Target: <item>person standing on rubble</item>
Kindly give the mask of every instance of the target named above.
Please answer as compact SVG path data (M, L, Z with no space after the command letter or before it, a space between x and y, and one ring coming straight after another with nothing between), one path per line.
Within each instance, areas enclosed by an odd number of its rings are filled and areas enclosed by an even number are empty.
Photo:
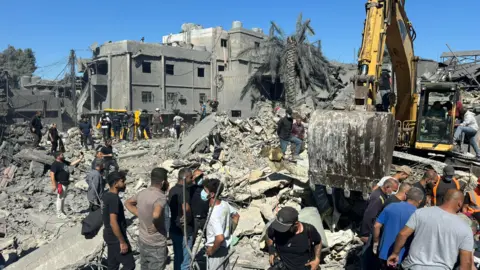
M391 255L396 236L405 225L410 217L419 206L424 196L423 191L415 187L410 189L406 195L406 202L393 203L393 204L387 206L380 214L374 226L373 243L373 252L379 256L381 269L389 269L387 263L387 258ZM404 256L405 248L402 248L399 254L399 261L402 261ZM380 242L380 233L383 227L383 231Z
M221 182L217 179L206 179L204 185L203 191L201 193L201 197L203 201L207 202L212 209L211 215L207 225L206 234L206 240L207 270L227 270L229 266L229 262L228 258L230 247L232 230L238 223L240 216L227 202L219 199L219 197L223 189Z
M473 148L476 154L477 161L480 157L480 149L477 143L476 139L476 135L479 129L479 127L474 113L469 110L462 108L460 115L463 121L456 129L454 135L454 140L456 143L456 151L462 152L461 146L463 138L462 139L462 134L469 139L469 143Z
M303 145L305 137L305 128L302 122L302 119L299 113L295 116L295 120L292 126L292 136L299 139L301 141L301 145Z
M127 113L127 119L128 135L128 140L132 142L134 141L136 129L135 126L135 119L131 112Z
M432 200L432 206L439 206L443 204L444 197L449 189L463 190L461 186L459 181L454 177L455 171L454 167L450 165L444 167L443 172L443 176L436 183L433 187L432 192L433 193Z
M209 101L209 106L211 107L212 111L213 112L217 112L219 104L219 103L216 98L214 99Z
M75 166L81 162L84 158L83 153L79 159L73 162L66 161L62 152L56 152L54 155L55 159L50 168L50 175L52 187L52 191L57 193L57 199L56 203L57 217L61 219L65 219L66 217L64 210L64 202L67 195L68 187L70 183L69 177L70 175L69 171L68 166Z
M104 161L105 170L105 174L107 177L111 170L113 166L114 170L114 171L118 171L119 167L116 158L114 157L114 153L111 139L109 139L105 141L105 146L101 148L102 156L102 157Z
M362 251L362 269L366 270L371 269L372 265L376 265L377 263L376 259L373 252L372 238L373 231L373 227L376 219L380 213L383 209L389 195L392 195L393 193L398 191L399 183L397 180L391 178L386 180L381 187L377 188L371 193L362 221L359 235L361 240L364 244Z
M302 141L298 138L292 135L293 122L292 109L287 107L286 112L286 116L279 120L277 127L277 135L279 136L281 149L284 156L287 149L288 144L291 143L295 144L296 148L295 152L291 160L300 159L299 155L301 148Z
M59 135L56 124L54 123L53 123L50 128L48 134L48 138L51 143L51 148L50 153L53 154L56 152L57 152L59 137Z
M321 236L314 226L298 221L299 212L292 207L283 207L277 214L272 224L268 227L267 232L268 237L266 241L269 254L269 262L271 266L268 270L297 270L301 269L310 270L314 270L318 269L320 263L322 242Z
M140 138L146 139L148 138L146 137L151 138L149 122L150 122L150 118L146 109L144 109L141 114L140 117L140 134L141 132Z
M177 141L179 139L181 132L181 125L184 118L180 116L178 111L175 112L175 117L173 119L174 124L174 128L176 132Z
M92 126L89 120L84 116L83 116L79 124L79 128L81 132L81 138L82 144L88 152L88 144L90 144L93 150L94 146L94 144L92 136Z
M201 196L202 192L204 188L203 184L204 178L204 172L198 169L193 172L192 177L194 185L190 188L191 204L196 206L192 208L192 212L194 220L194 223L192 239L192 246L195 246L195 242L198 234L198 231L203 229L205 225L209 210L209 203L203 200Z
M385 203L384 208L388 206L390 204L404 201L407 199L407 195L408 191L412 188L412 185L408 183L404 182L400 184L397 194L392 194L392 195L388 197L387 201Z
M169 187L168 176L168 171L163 168L154 168L151 172L151 182L150 187L141 191L131 198L126 201L125 205L128 210L139 219L139 233L138 242L141 259L141 270L164 270L166 266L168 256L167 241L167 232L165 226L165 208L167 205L167 198L166 193Z
M115 113L112 117L111 119L111 123L113 130L114 134L114 138L118 140L119 138L120 140L120 134L122 125L121 120L120 114L119 113Z
M404 166L399 166L394 176L386 176L381 179L373 188L373 190L377 189L377 188L382 186L387 179L393 179L401 183L405 180L411 175L412 175L413 171L409 166L404 165Z
M108 269L119 269L120 264L122 264L124 270L128 270L135 269L135 261L133 256L132 249L127 236L127 224L124 212L124 208L122 203L118 194L121 192L125 192L126 187L125 183L126 179L126 175L122 172L113 172L108 175L107 180L110 189L102 196L103 204L103 224L104 226L103 237L108 249L107 256Z
M169 207L171 212L170 237L172 241L174 254L174 270L189 270L190 261L192 260L190 253L192 247L193 221L190 200L189 188L192 183L192 171L188 168L181 168L178 174L178 180L176 185L170 189L168 196ZM184 226L186 223L186 229Z
M422 208L426 206L426 205L430 206L433 188L435 184L439 177L435 170L431 169L425 172L421 180L413 185L413 187L417 187L423 191L425 195L420 205L419 204L419 208Z
M152 121L153 125L153 134L159 135L161 132L163 120L162 115L159 108L156 108L155 110L155 114L154 112Z
M32 119L30 123L30 128L35 138L34 143L34 147L37 148L38 148L42 138L42 129L43 127L41 119L41 112L39 111L37 111L35 115Z
M100 208L101 204L101 199L104 193L105 186L105 182L103 178L104 164L103 160L100 160L95 163L95 169L89 172L86 177L86 183L88 184L87 197L89 204L89 209L91 212L95 211Z
M201 121L206 117L207 113L207 108L204 102L202 101L200 101L200 121Z
M463 207L464 196L462 191L451 189L446 192L443 204L439 207L428 207L416 210L409 219L405 226L399 233L396 238L392 254L388 257L387 264L391 266L397 266L400 262L400 252L405 245L409 237L413 235L413 237L408 254L402 264L403 269L453 269L459 255L460 257L460 269L472 269L472 266L474 241L471 228L456 214Z
M101 127L104 141L110 139L111 133L111 121L109 117L109 113L104 113L106 114L103 114L99 122L100 126Z

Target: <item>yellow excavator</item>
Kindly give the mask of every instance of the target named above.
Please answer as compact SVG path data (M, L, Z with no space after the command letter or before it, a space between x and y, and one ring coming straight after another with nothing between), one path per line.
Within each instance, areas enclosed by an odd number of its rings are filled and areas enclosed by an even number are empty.
M368 0L366 4L366 14L361 47L358 60L358 71L349 87L353 90L352 104L348 110L318 110L313 113L309 125L308 137L309 173L310 182L316 198L320 199L327 193L332 195L332 189L341 190L348 199L351 191L362 194L365 199L373 186L378 180L389 174L394 148L400 148L414 154L431 152L450 153L454 146L453 136L455 121L455 111L460 89L455 83L445 82L422 82L417 88L416 66L418 59L414 54L413 43L416 36L414 29L405 12L405 0ZM392 61L393 76L392 91L388 94L389 106L388 112L376 112L376 107L385 48L387 49Z

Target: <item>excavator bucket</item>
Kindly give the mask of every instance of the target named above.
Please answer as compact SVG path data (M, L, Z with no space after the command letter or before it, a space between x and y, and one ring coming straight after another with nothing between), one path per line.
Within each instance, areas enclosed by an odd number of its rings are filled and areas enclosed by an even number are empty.
M358 191L364 193L370 192L374 183L389 173L395 142L395 120L392 114L388 113L357 111L316 110L310 120L308 131L309 180L312 185L322 185L326 187L339 188L349 191Z

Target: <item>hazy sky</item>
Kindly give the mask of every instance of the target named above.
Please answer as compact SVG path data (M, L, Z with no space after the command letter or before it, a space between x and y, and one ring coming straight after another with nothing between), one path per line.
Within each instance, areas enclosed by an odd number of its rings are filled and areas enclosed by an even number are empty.
M143 36L146 42L161 42L161 37L170 33L178 33L182 23L189 22L200 24L205 27L220 26L228 30L234 20L242 21L245 28L260 27L267 33L271 21L275 21L287 33L291 33L294 29L297 16L302 11L304 18L310 18L316 34L310 41L321 40L324 53L332 60L344 62L352 62L354 58L354 50L359 48L365 15L364 0L326 0L274 1L264 0L222 1L216 0L200 1L184 0L180 1L142 0L133 1L89 0L78 1L60 0L3 0L0 21L0 51L9 44L19 48L32 48L36 54L38 69L36 74L48 78L55 78L65 67L70 49L76 49L79 57L90 57L88 47L95 42L101 43L129 39L138 40ZM480 0L464 0L455 2L444 0L407 0L406 6L409 17L417 33L415 44L415 51L418 56L437 60L441 53L448 50L444 44L448 43L454 50L480 50L480 39L478 35L480 16L473 13L480 11Z

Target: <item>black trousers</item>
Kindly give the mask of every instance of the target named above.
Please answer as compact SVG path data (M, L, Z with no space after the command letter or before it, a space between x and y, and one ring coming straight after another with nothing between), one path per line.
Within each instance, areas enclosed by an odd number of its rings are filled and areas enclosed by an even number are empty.
M175 127L174 127L176 131L177 140L178 139L179 139L181 131L181 126L179 125L175 125Z
M55 140L51 142L51 152L53 153L57 152L58 146L58 140Z
M88 145L91 145L93 149L94 148L94 144L93 139L91 134L81 134L81 142L82 146L84 146L88 151Z
M125 254L121 254L120 251L120 246L119 242L114 244L107 244L108 252L107 251L108 256L107 260L108 266L108 270L116 270L120 269L120 263L123 267L121 268L124 270L131 270L135 269L135 262L131 248L130 244L128 244L129 248L128 252Z
M35 129L34 136L35 137L34 144L35 147L38 147L40 142L41 142L42 136L41 130L37 129Z
M199 231L203 230L204 227L206 222L206 218L199 218L195 217L194 220L193 237L192 246L196 245L195 244L196 239L199 233Z

